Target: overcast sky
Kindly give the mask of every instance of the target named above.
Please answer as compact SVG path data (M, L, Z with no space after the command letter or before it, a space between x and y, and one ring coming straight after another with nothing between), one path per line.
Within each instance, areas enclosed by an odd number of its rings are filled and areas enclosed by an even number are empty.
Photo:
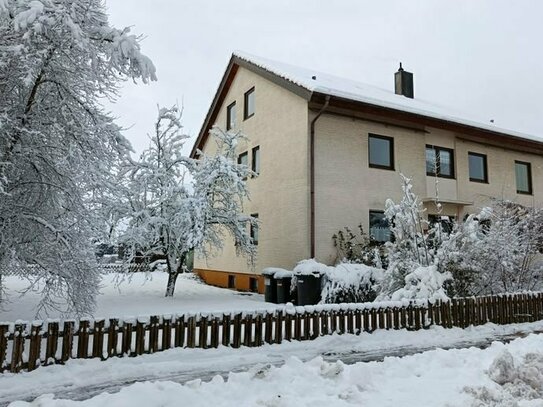
M543 1L453 0L447 1L423 0L340 0L330 1L302 0L244 0L106 0L111 23L118 28L130 26L134 33L145 35L141 48L156 64L159 81L148 85L125 84L118 102L111 107L120 124L129 128L125 133L139 153L147 144L146 134L152 129L157 104L168 106L178 101L184 105L184 124L186 132L195 138L233 50L238 50L344 77L392 90L394 74L401 60L405 69L414 73L415 97L466 112L485 121L495 120L495 125L543 137Z

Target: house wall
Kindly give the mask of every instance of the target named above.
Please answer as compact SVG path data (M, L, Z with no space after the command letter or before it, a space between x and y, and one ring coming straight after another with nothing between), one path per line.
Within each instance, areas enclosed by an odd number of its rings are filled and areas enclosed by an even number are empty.
M249 151L249 166L251 162L251 149L256 146L260 146L260 176L256 178L249 178L247 182L251 198L244 206L244 212L248 214L258 213L260 222L258 259L254 267L249 266L245 258L236 256L234 244L230 236L226 237L224 249L213 257L205 259L198 256L195 260L195 268L207 281L223 286L225 281L224 272L234 272L250 274L260 273L262 269L270 266L292 268L299 259L309 256L309 215L307 209L309 204L307 102L303 99L240 66L216 118L216 124L226 129L226 107L236 100L237 116L237 125L235 129L239 129L248 137L248 141L240 144L238 153ZM255 115L243 121L244 93L255 86ZM207 154L212 154L217 150L214 143L209 137L202 150ZM237 277L238 282L246 280Z
M474 212L489 203L492 197L501 198L532 206L543 206L543 157L464 140L461 135L437 129L413 130L330 114L325 114L317 121L315 158L316 162L316 256L319 261L331 264L336 261L337 254L331 237L346 225L354 229L361 223L365 231L369 232L369 210L383 210L387 197L399 202L402 197L400 172L412 179L414 192L426 202L427 214L438 213L432 198L436 198L436 181L439 200L444 203L441 214L461 218L467 213ZM394 138L395 171L368 167L368 136L369 132ZM425 149L427 144L454 149L455 179L427 176L425 165ZM485 184L469 181L468 164L468 151L487 155L489 183ZM516 194L514 160L531 162L532 172L533 195Z

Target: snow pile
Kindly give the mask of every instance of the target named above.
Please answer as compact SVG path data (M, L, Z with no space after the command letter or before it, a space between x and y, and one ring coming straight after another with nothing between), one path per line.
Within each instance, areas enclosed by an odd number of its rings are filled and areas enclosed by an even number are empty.
M488 369L488 377L499 386L494 385L475 387L467 387L466 392L471 393L476 400L472 405L482 407L535 406L543 406L543 354L540 349L534 353L527 353L521 360L519 364L515 363L515 358L506 348L502 353L497 356Z
M450 273L442 273L437 270L437 266L433 265L429 266L421 266L405 276L405 287L398 290L393 293L391 299L394 301L398 301L404 299L427 299L432 301L435 300L448 300L448 298L443 287L445 282L451 278Z
M375 300L378 289L378 284L383 280L384 270L360 264L341 263L334 267L328 267L325 274L325 279L321 296L322 302L331 303L366 302Z
M31 373L7 376L3 384L11 392L15 385L27 392L30 387L43 385L39 381L59 380L58 376L66 375L65 371L71 369L71 380L80 380L82 385L99 377L112 381L121 374L143 370L164 373L169 369L179 369L204 360L211 372L228 365L229 361L244 359L253 364L244 371L227 373L224 378L218 375L208 380L195 379L182 384L169 381L144 381L120 388L120 392L104 393L84 401L61 401L52 394L44 394L32 403L14 402L13 407L33 405L44 407L59 405L112 406L178 406L183 399L183 405L198 406L315 406L338 407L349 406L380 407L415 406L420 407L501 406L540 406L536 400L541 394L537 387L541 383L540 354L543 344L543 335L531 335L526 338L516 340L506 345L496 342L484 350L476 348L446 350L438 349L403 357L387 357L381 362L346 364L340 361L326 361L320 356L306 362L294 357L287 357L283 366L275 367L265 358L277 352L264 352L260 349L245 348L236 350L223 348L209 350L187 349L164 352L160 354L107 361L89 360L41 369ZM501 390L509 385L500 386L490 378L486 370L493 371L494 360L501 357L505 349L515 358L524 362L516 368L517 389L523 382L527 387L517 393ZM440 332L416 332L382 332L380 340L407 334L415 341L426 336L441 337ZM335 347L324 340L347 341L351 335L318 338L323 342L320 351L324 353ZM489 389L487 399L482 400L475 391L471 391L467 386L477 386ZM66 397L67 388L59 386L55 391L62 397ZM352 335L360 348L367 348L367 343ZM92 366L97 371L81 375L85 366ZM284 345L270 345L269 349L284 349ZM44 375L40 370L59 373ZM287 348L303 344L288 343ZM443 330L444 337L452 330ZM374 335L367 335L371 343ZM345 345L345 352L353 349ZM187 375L185 380L196 377ZM464 331L459 330L459 335L464 335ZM84 395L84 389L77 396ZM298 347L298 354L303 353Z
M314 259L307 259L299 262L293 270L295 275L322 275L326 274L330 267L318 262Z
M262 274L266 276L272 276L276 279L288 278L293 276L293 271L291 271L281 268L271 267L270 267L263 269Z

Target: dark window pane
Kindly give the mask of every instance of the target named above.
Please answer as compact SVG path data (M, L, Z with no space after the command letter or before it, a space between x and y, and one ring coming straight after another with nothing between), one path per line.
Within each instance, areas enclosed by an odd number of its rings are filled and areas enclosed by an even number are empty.
M255 93L254 88L245 93L244 119L245 118L246 119L252 116L255 112Z
M392 168L393 167L392 158L392 139L370 136L369 137L369 164L373 166Z
M482 155L469 153L468 155L469 167L469 176L470 180L480 181L487 182L486 165L486 156Z
M452 176L452 155L450 151L446 150L439 150L439 174L441 175L448 176Z
M260 151L259 146L252 148L252 171L259 175L260 172Z
M250 234L250 236L254 245L258 245L259 241L259 234L258 225L254 225L254 227L251 223ZM251 214L251 217L258 219L259 215L257 214Z
M235 127L236 123L236 113L235 102L233 103L227 107L227 130L229 130Z
M238 164L242 164L243 165L248 166L248 152L243 152L245 153L241 153L238 157ZM244 177L244 181L245 180L248 178Z
M426 150L426 170L427 174L436 174L436 164L437 166L436 159L436 151L432 148L427 147Z
M388 220L383 212L375 211L370 211L369 215L370 235L371 238L377 241L382 242L391 241L391 232Z
M454 159L453 150L441 147L431 146L433 145L426 145L426 171L427 175L433 175L454 178Z
M517 192L524 193L531 193L531 171L529 163L515 162L515 168L516 182Z

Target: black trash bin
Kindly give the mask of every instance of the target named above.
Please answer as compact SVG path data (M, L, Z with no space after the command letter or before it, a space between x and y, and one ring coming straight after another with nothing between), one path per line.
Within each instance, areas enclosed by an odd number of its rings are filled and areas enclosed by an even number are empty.
M276 280L274 276L277 270L273 269L265 269L261 272L265 280L265 301L272 303L277 303L277 289Z
M321 285L322 275L317 271L310 273L298 274L296 275L297 281L297 297L298 305L302 306L307 305L314 305L319 303L321 299Z
M291 292L291 287L293 272L285 270L283 271L279 271L273 276L276 281L277 291L277 303L282 304L290 302L295 303L295 296Z

